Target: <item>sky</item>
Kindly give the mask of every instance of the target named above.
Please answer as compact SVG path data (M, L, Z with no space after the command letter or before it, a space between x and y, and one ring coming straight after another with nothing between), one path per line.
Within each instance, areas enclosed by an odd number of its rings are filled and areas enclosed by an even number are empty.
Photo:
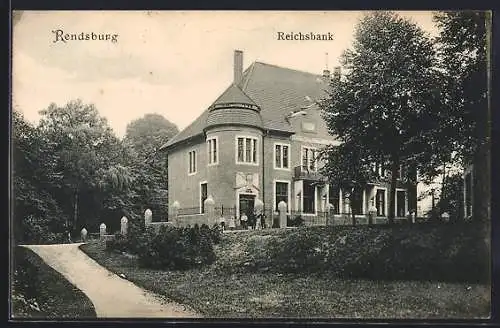
M101 115L106 118L118 137L123 137L128 123L149 113L159 113L183 129L211 104L233 80L233 53L235 49L243 50L244 69L255 61L321 74L324 68L338 66L341 53L350 47L355 25L364 12L262 12L258 11L246 12L206 12L84 11L31 11L24 12L13 28L12 73L12 99L14 107L24 113L24 117L35 124L39 118L38 112L52 103L62 106L71 100L80 99L84 102L95 104ZM93 40L55 42L57 33L82 33L117 34L117 42ZM300 41L278 40L278 32L333 33L333 41ZM432 37L438 33L432 21L432 12L400 12L399 14L412 20Z

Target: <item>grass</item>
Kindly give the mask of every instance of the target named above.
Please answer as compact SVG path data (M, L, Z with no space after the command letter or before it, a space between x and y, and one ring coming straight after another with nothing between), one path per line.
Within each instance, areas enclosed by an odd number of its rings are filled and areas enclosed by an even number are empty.
M215 249L218 259L215 264L200 269L183 271L165 271L140 268L135 259L117 253L106 252L102 243L92 243L80 246L83 251L113 272L125 274L129 280L144 288L194 308L206 317L219 318L334 318L393 319L487 318L490 314L490 285L459 282L401 281L350 279L343 279L327 271L312 273L293 273L273 272L272 268L257 271L234 269L246 264L245 247L257 240L276 237L282 238L291 231L277 230L224 234L223 240Z
M96 313L93 304L84 293L74 286L59 273L50 267L37 255L32 251L23 247L16 247L14 251L15 257L15 265L13 279L11 306L11 315L13 319L55 319L96 318Z

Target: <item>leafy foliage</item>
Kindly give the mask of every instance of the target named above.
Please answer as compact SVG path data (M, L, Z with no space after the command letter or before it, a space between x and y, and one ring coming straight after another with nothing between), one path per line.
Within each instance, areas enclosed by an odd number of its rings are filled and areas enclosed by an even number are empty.
M164 171L159 172L149 163L145 163L144 159L130 143L130 138L125 141L119 140L95 107L75 99L63 106L52 104L40 112L41 116L40 123L36 127L26 121L19 111L14 111L12 116L13 146L14 217L16 241L41 243L67 240L67 230L76 236L84 226L89 231L97 231L100 223L104 222L111 232L119 230L120 218L124 215L128 217L130 225L137 225L145 208L150 207L152 195L156 195L167 184L161 178ZM146 145L150 140L146 139L142 145ZM159 193L164 197L166 202L166 193ZM160 143L158 136L155 142Z
M328 95L321 104L323 114L331 134L337 136L345 145L336 151L331 149L329 159L334 167L341 169L339 175L344 175L356 185L367 177L351 171L361 169L361 174L370 162L388 163L392 177L390 195L395 195L396 177L401 164L415 166L425 162L421 155L428 154L428 146L432 141L432 133L442 119L442 114L439 110L439 72L435 69L436 63L432 42L429 37L413 23L400 17L393 13L380 11L365 15L357 25L352 49L346 50L342 57L342 63L347 72L342 78L332 79ZM389 219L394 218L394 197L390 196ZM349 155L347 159L342 155Z
M129 252L138 255L140 264L145 267L160 269L164 269L183 270L212 263L216 260L213 245L219 242L221 237L221 230L216 226L211 229L206 225L200 226L196 225L190 228L161 227L159 234L150 229L145 229L138 233L124 237L120 235L115 236L114 240L111 240L106 243L106 249L122 252Z
M489 265L489 246L486 242L488 233L484 226L478 224L461 222L456 224L430 223L407 225L383 225L348 227L307 227L291 230L284 233L269 233L265 235L249 234L245 236L228 237L220 251L216 265L221 272L247 272L264 271L276 273L302 273L327 272L332 276L347 278L382 280L418 280L488 282L490 270ZM473 262L476 270L467 270Z
M488 25L491 26L491 15L484 11L447 11L435 13L434 20L440 29L440 34L437 40L438 57L440 69L445 72L442 82L442 93L444 98L443 102L448 112L448 120L442 125L442 142L448 141L448 147L457 153L457 162L462 165L468 163L478 146L488 142L490 128L489 124L488 95L488 72L487 37Z

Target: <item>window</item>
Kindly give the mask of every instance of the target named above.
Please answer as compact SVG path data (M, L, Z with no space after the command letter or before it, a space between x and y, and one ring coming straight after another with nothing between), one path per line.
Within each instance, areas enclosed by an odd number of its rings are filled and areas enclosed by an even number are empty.
M195 174L196 172L197 167L196 160L196 152L195 150L188 152L189 162L188 174Z
M208 163L209 165L218 163L218 149L217 138L211 138L207 140L208 154Z
M275 168L280 169L288 169L289 167L289 145L279 144L275 144Z
M257 150L257 139L250 137L237 137L237 163L245 163L256 164L258 159Z
M383 189L377 189L376 194L376 198L375 205L377 209L377 216L385 216L385 195L386 191Z
M472 170L469 171L469 172L465 174L464 183L465 193L464 198L465 196L465 209L464 207L465 213L465 218L469 218L472 214L472 205L473 207L472 198L472 191L473 187L472 174Z
M357 188L352 192L350 197L351 199L352 212L356 215L360 215L363 214L363 189Z
M398 171L398 176L399 180L405 180L406 178L406 166L405 166L402 164L401 164Z
M303 147L302 150L302 166L303 170L312 171L316 171L317 166L316 165L316 149L307 147Z
M287 182L275 182L275 208L276 212L279 209L278 204L282 201L284 201L287 205L287 211L288 213L289 205L288 193L289 189L289 183Z
M205 213L205 207L204 203L208 196L208 194L207 183L201 183L200 186L200 211L201 213Z
M396 193L396 216L399 217L405 217L406 213L406 192L403 190L397 190Z
M383 178L387 176L389 172L388 171L387 166L385 163L381 162L376 162L372 163L372 170L376 175L379 178Z
M329 185L329 203L333 205L333 209L332 210L334 214L340 214L340 201L339 203L340 195L340 189L336 186Z
M303 186L303 212L306 214L314 214L316 213L315 194L316 190L315 185L308 181L304 181Z

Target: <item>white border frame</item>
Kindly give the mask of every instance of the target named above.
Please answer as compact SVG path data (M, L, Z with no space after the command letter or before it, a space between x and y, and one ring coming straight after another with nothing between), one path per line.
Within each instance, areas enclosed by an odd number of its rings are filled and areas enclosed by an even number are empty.
M275 142L274 141L273 148L273 168L276 170L291 171L291 146L289 143ZM277 145L281 146L281 159L282 167L277 167L276 164L276 146L279 146ZM284 168L283 165L283 146L287 146L288 148L288 168Z

